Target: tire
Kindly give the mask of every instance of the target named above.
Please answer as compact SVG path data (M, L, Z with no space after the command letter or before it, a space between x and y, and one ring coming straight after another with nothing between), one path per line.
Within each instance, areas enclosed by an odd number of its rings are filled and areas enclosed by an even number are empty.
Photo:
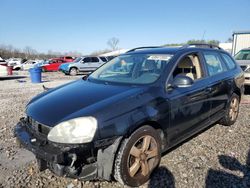
M72 76L76 76L78 72L77 68L71 68L69 72L70 75Z
M20 71L21 69L22 68L18 67L14 69L16 71Z
M227 106L225 116L218 122L221 124L227 126L229 126L235 123L237 119L239 112L239 101L240 103L239 96L237 94L233 93L231 97Z
M116 180L123 185L126 185L134 187L139 186L143 184L149 180L150 176L154 169L158 167L161 159L161 142L160 137L156 130L150 126L143 126L135 131L131 136L123 141L117 153L114 166L114 170L113 175ZM151 152L151 156L149 155Z

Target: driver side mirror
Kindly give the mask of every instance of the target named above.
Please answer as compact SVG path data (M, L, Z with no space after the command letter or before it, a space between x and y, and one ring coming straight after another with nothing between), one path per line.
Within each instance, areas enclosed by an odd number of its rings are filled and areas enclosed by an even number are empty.
M194 82L193 79L187 76L181 75L177 75L174 79L171 85L173 89L174 88L184 88L192 86Z

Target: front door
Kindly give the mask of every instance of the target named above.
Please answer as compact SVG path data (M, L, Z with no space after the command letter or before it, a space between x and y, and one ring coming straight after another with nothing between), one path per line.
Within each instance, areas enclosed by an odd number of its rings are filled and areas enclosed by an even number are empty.
M201 55L198 53L192 53L184 56L178 61L176 67L173 72L171 78L168 83L169 85L174 80L176 76L181 75L186 76L191 78L194 82L191 86L187 87L183 87L171 88L168 91L168 98L170 105L170 124L168 132L169 140L170 144L175 143L184 139L187 137L187 134L191 134L201 129L205 125L209 123L210 104L208 96L209 91L207 90L208 78L206 77L203 64L201 60Z

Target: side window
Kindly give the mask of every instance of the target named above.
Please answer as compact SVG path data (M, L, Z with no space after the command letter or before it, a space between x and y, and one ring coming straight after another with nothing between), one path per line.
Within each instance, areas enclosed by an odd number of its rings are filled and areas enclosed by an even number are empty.
M203 73L200 61L198 54L197 54L193 53L195 54L190 54L183 57L178 63L173 73L172 78L174 79L176 76L181 75L187 76L193 79L193 80L197 80L203 77Z
M91 60L91 62L96 63L94 62L99 62L99 59L96 57L92 57Z
M218 53L214 52L204 52L204 56L208 71L209 75L211 76L222 72L226 70L223 66L223 65L222 61L221 61L219 56Z
M107 59L104 57L100 57L100 58L103 62L107 62Z
M89 57L85 57L83 60L83 62L87 63L90 62L91 62L91 58Z
M236 67L235 63L232 59L232 58L229 57L229 55L222 53L224 54L221 54L223 59L224 59L225 62L229 69L234 69Z

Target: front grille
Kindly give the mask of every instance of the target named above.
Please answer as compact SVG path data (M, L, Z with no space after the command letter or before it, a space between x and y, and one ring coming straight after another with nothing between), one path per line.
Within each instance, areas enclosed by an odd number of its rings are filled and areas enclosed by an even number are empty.
M27 119L27 121L31 127L32 130L36 132L44 135L48 135L49 132L51 128L45 125L38 122L32 118L28 116Z

